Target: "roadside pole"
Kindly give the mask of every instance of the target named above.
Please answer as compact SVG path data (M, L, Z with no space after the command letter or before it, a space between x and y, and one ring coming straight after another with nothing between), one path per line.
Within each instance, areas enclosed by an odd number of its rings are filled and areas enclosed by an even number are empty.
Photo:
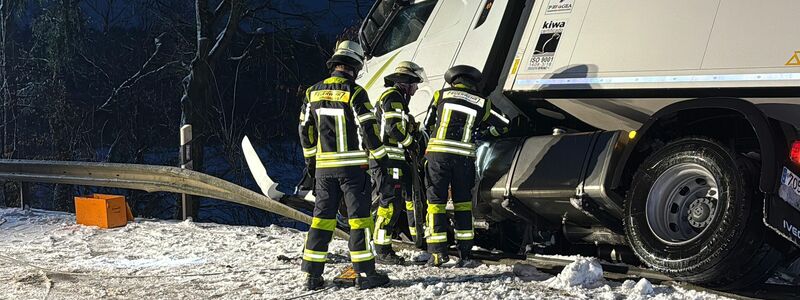
M180 167L184 169L193 170L192 151L192 125L187 124L180 127ZM185 220L188 218L196 218L197 212L197 204L195 199L191 195L181 194L181 219Z

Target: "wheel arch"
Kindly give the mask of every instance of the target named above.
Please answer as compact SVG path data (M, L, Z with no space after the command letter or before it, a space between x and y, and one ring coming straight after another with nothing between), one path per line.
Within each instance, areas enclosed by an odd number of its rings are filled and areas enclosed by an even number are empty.
M663 108L651 116L636 133L623 152L612 181L612 188L619 190L626 190L637 168L659 146L675 138L692 135L704 135L713 138L731 139L740 137L751 138L756 142L761 161L759 187L762 192L771 193L777 191L777 175L783 161L782 157L787 157L788 149L783 134L771 120L754 104L745 100L736 98L697 98L674 103ZM699 124L713 125L721 127L702 127L693 129L688 127ZM734 130L749 130L743 133ZM697 121L693 123L687 123L686 120Z

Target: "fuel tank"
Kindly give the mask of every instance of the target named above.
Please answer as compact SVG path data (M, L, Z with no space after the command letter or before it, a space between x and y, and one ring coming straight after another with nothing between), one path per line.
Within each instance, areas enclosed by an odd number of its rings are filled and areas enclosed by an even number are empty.
M481 146L479 150L478 165L480 177L476 207L476 216L492 221L503 221L508 219L523 220L533 218L542 218L553 224L584 226L606 225L609 218L622 220L622 199L606 189L617 164L616 159L627 143L628 133L623 131L598 131L583 133L501 139Z

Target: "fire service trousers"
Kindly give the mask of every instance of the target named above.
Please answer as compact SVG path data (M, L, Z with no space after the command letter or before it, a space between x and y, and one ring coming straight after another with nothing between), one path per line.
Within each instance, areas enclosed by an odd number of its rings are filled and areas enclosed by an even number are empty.
M448 234L450 222L446 209L446 205L450 194L454 205L454 219L455 229L454 234L459 250L464 251L469 251L473 244L474 233L472 207L472 192L475 182L475 158L455 155L433 155L428 157L427 172L427 188L426 193L428 201L426 237L429 253L446 253L448 246Z
M359 273L369 273L375 270L374 254L370 244L374 223L370 213L370 200L368 194L368 179L365 171L356 176L333 178L317 178L315 188L316 200L311 227L308 233L303 254L302 271L315 276L321 276L323 272L329 245L336 227L336 215L342 198L345 202L350 226L350 238L349 243L350 255L354 270Z
M410 198L411 193L410 190L411 184L409 175L406 168L386 168L381 167L373 169L379 200L379 205L377 209L376 226L374 236L374 240L376 252L380 254L392 252L392 236L403 212L403 207L405 207L410 233L414 239L416 236L416 228L414 226L413 203Z

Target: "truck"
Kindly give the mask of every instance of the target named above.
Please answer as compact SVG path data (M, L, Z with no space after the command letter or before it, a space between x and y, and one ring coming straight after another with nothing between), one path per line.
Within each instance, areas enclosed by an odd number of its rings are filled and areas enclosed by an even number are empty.
M474 204L477 246L510 252L569 253L586 246L614 257L635 253L634 260L677 279L721 289L738 289L762 282L778 267L797 258L800 253L800 35L797 30L798 1L693 0L377 0L362 23L358 37L368 56L358 81L375 101L384 89L383 80L399 61L411 60L424 67L427 77L410 103L411 113L421 120L435 91L445 87L444 72L453 65L472 65L484 73L479 90L514 122L509 136L481 144L476 159L478 174Z

